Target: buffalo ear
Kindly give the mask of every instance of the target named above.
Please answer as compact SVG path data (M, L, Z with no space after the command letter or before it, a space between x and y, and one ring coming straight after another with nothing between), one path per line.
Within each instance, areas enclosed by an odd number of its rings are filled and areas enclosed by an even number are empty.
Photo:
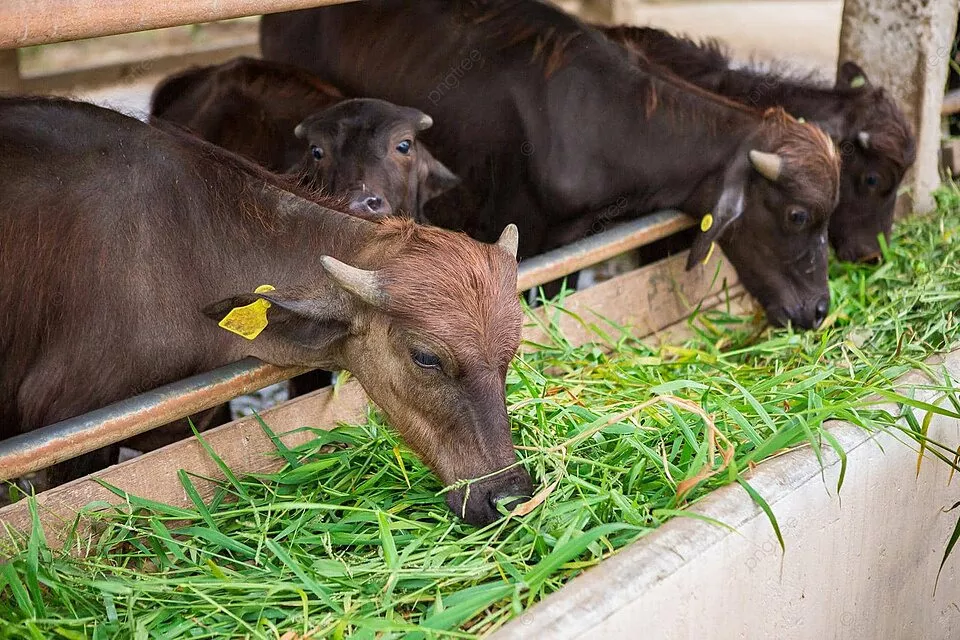
M688 271L698 264L706 264L712 255L716 245L725 230L743 214L745 206L745 195L750 166L745 158L738 158L726 172L722 191L714 210L704 215L699 222L700 231L692 243L686 266Z
M419 186L418 191L418 201L421 206L428 201L460 185L461 179L431 154L421 143L416 151L419 162L418 173Z
M269 293L244 293L228 297L204 307L202 311L206 316L219 323L222 328L252 341L264 338L270 338L312 350L323 349L346 332L352 315L347 303L339 296L332 296L327 293L314 293L269 291ZM231 323L228 318L232 313L235 321Z
M870 83L865 72L859 65L852 61L845 61L838 69L836 89L855 89L870 85Z

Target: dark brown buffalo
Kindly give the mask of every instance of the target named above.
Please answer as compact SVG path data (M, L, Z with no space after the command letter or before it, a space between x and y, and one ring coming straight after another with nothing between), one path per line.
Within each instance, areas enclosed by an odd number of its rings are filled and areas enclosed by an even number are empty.
M301 160L289 170L299 175L305 184L319 188L347 199L350 210L361 215L389 215L395 212L410 215L422 222L424 203L455 187L460 180L431 155L417 135L432 126L431 118L419 110L395 105L382 100L361 98L344 101L323 111L309 115L296 127L296 134L305 150Z
M352 212L367 216L390 215L396 212L421 219L424 202L454 187L460 181L426 149L417 136L432 125L432 119L421 111L377 100L359 99L346 100L340 91L308 72L289 65L249 58L238 58L223 64L191 69L162 81L153 93L150 115L184 126L206 140L245 156L273 171L297 173L306 186L346 199Z
M896 196L905 172L915 161L916 145L911 128L895 101L882 88L871 84L861 67L849 61L841 65L835 86L826 86L810 79L794 78L774 70L735 68L724 48L716 40L698 43L655 28L620 26L603 28L604 33L640 57L640 66L660 65L690 82L750 106L761 108L781 106L794 116L812 121L829 133L841 152L842 161L839 203L830 220L829 239L840 259L850 261L873 261L880 257L879 235L888 238L893 224Z
M718 241L749 291L764 305L772 322L818 327L829 307L826 233L838 191L839 160L830 139L814 125L799 123L781 110L758 111L709 93L667 74L633 64L620 47L600 33L544 2L507 0L423 0L415 3L383 0L269 15L261 22L261 47L265 57L302 66L329 79L350 94L372 96L430 111L437 124L425 134L430 149L462 178L466 188L453 194L478 204L465 210L451 207L443 195L426 212L434 223L463 228L476 238L495 238L495 228L511 221L521 227L521 255L528 256L561 245L624 218L675 206L700 219L710 212L712 224L695 238L688 265L705 262Z
M252 355L273 364L351 370L406 441L445 483L491 475L487 479L448 493L448 505L469 522L481 524L497 518L497 500L530 493L531 479L516 462L505 405L505 374L520 340L521 311L516 293L516 228L507 227L497 245L484 245L458 234L395 217L371 221L339 212L289 190L286 180L191 136L165 131L103 108L62 99L0 99L0 309L0 439L98 408L130 395L147 380L157 386ZM249 340L217 326L232 310L266 300L266 328ZM273 291L253 293L263 285L273 285Z

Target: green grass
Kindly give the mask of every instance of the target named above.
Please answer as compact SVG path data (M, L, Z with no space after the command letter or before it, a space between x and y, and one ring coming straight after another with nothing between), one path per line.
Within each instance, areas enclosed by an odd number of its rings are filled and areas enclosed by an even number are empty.
M524 517L512 517L481 530L459 523L446 508L439 483L373 413L365 424L317 432L314 442L280 452L287 465L275 474L243 478L229 474L212 499L203 502L187 472L180 477L193 506L172 508L127 495L122 508L89 510L101 535L72 542L90 549L82 560L48 547L37 525L29 538L8 534L15 555L0 567L0 638L133 638L466 637L488 634L578 574L677 516L692 516L685 508L716 487L737 481L756 496L776 527L775 513L749 488L750 466L787 449L808 445L818 457L839 446L822 424L840 418L869 429L899 428L911 445L952 464L951 450L924 440L927 414L960 412L960 400L949 385L938 389L939 408L894 393L893 380L931 355L957 344L960 278L960 193L942 190L939 215L901 223L880 267L832 266L833 310L823 331L802 334L761 328L754 318L713 311L690 320L695 335L680 346L658 348L624 334L573 347L554 331L551 342L516 360L507 378L509 408L522 458L536 480L542 503ZM897 417L868 406L874 393L921 412L898 425Z

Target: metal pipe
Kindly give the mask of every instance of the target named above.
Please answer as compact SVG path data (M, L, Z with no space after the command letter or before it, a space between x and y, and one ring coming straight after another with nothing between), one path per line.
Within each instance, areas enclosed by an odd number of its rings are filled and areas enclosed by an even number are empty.
M523 291L552 281L621 254L625 252L648 244L693 226L693 219L675 210L664 210L617 226L611 229L522 261L518 272L518 290Z
M151 0L4 0L0 8L0 49L7 49L178 26L343 3L352 0L164 0L160 2Z
M209 372L191 377L118 402L86 414L65 420L0 442L0 481L15 478L114 443L226 402L236 397L287 379L308 370L304 368L279 368L249 357Z
M302 368L278 368L251 357L238 362L161 387L146 393L123 400L86 414L65 420L0 442L0 481L15 478L97 449L216 406L239 396L282 381L306 371ZM620 225L609 230L524 261L519 265L518 290L522 291L551 281L692 226L691 218L675 211L663 211Z

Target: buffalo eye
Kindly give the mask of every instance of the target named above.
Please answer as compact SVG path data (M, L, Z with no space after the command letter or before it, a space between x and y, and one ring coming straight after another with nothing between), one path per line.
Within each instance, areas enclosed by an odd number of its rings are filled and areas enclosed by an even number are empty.
M411 352L411 357L418 366L425 369L434 369L439 370L441 367L441 362L438 356L429 352L417 349L413 349Z
M788 216L789 222L796 227L803 227L809 220L810 216L807 210L800 208L794 208L789 211Z
M322 148L316 145L311 145L311 153L313 157L317 160L321 160L324 156L324 152Z
M407 139L403 139L396 147L396 150L403 155L407 155L410 151L412 144L411 140Z
M874 172L869 172L864 177L864 182L866 186L870 188L874 188L878 186L880 179L878 174Z

